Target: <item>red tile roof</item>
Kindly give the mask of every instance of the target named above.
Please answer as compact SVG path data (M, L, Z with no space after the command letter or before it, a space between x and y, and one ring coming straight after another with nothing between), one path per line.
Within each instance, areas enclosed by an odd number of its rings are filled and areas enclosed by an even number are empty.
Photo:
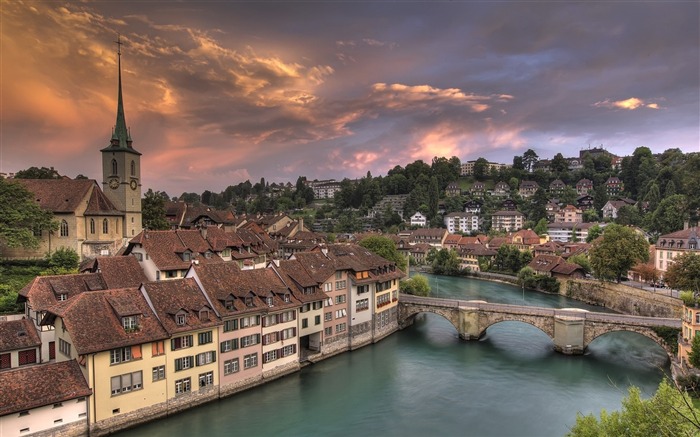
M76 361L71 360L61 362L23 367L6 371L0 373L0 416L6 415L91 395L92 393Z
M5 352L17 350L37 347L41 345L41 341L35 328L32 321L28 319L5 321L0 322L0 352Z
M67 179L15 179L13 180L23 185L34 194L34 198L43 209L49 210L55 213L72 213L79 207L81 202L87 197L91 189L100 189L97 185L96 181L88 179L79 179L75 180Z
M35 278L18 293L24 299L28 300L33 310L38 311L45 311L55 305L59 302L57 298L60 294L65 294L68 300L84 292L99 290L103 290L108 288L101 273L90 273L88 274L60 275L61 276L40 276Z

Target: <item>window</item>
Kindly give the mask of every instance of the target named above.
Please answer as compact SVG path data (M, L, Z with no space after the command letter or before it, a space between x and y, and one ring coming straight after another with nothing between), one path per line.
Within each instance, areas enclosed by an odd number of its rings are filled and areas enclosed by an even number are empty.
M60 352L64 355L70 358L71 356L71 344L67 342L61 338L59 338L59 352Z
M340 280L342 277L342 272L340 271L336 271L335 274L335 279Z
M278 359L277 353L278 351L276 350L272 350L274 351L270 351L263 354L263 363L267 363Z
M346 280L341 280L343 281L336 281L335 285L335 289L337 290L341 290L346 288L347 284Z
M67 294L65 293L60 293L62 294L58 294L57 299L59 301L63 301L67 300Z
M214 351L209 351L207 352L201 353L196 356L196 365L199 366L210 364L216 362L216 352Z
M321 317L320 315L316 315L315 318L315 322L314 320L315 325L319 325L321 322Z
M91 234L95 234L95 223L94 219L90 219L90 226L89 224L90 232Z
M175 391L176 395L186 393L191 391L191 379L190 377L178 380L175 381Z
M333 334L333 328L331 327L326 327L324 330L324 334L327 336L332 336Z
M143 261L143 254L141 253L136 252L132 252L132 254L139 262Z
M286 357L292 355L296 353L296 345L288 345L290 346L286 346L281 349L281 355L282 357Z
M347 314L345 309L341 309L336 311L335 314L336 319L344 317L346 317Z
M332 283L328 282L329 283L324 283L324 284L323 288L324 292L331 292L332 290Z
M132 160L130 164L130 170L131 176L136 176L136 166L134 161Z
M137 372L129 373L123 375L117 376L111 378L111 392L112 396L118 395L135 390L138 390L142 388L142 371Z
M296 318L296 313L293 309L292 311L287 311L278 315L278 321L279 323L283 323L295 320Z
M335 301L336 304L341 304L346 302L346 296L344 295L338 295L340 296L336 296Z
M241 337L240 342L240 346L241 348L246 347L260 343L260 334L255 334L247 336Z
M333 304L333 298L329 297L328 297L325 302L325 306L332 306Z
M357 293L360 294L361 294L369 292L369 285L358 285L357 288Z
M103 234L108 234L109 232L109 224L107 219L105 218L104 220L103 218L102 229Z
M198 344L200 345L207 344L212 342L212 331L206 331L208 332L203 332L198 334Z
M239 371L239 360L240 359L237 358L225 361L224 362L224 375L228 375Z
M5 354L0 354L0 369L9 369L11 366L11 357L10 353L3 353Z
M269 307L273 307L274 305L273 301L273 297L267 297L266 299L266 303Z
M233 297L229 297L224 301L224 305L227 310L235 310L235 306Z
M164 341L158 341L152 343L152 356L158 356L163 355L165 354L164 345Z
M339 333L346 331L346 323L341 323L337 325L336 324L335 330L336 334Z
M110 351L110 360L112 365L130 361L141 358L141 348L140 344L135 346L114 349Z
M240 326L241 328L245 328L251 326L256 326L260 324L260 316L248 316L250 317L245 317L240 319Z
M323 306L323 302L321 301L315 301L317 302L313 302L312 306L313 310L317 310L322 308Z
M307 328L308 328L308 320L309 319L305 318L303 319L302 320L302 329Z
M19 351L18 354L19 365L22 366L20 365L32 364L37 362L36 357L36 349L31 349L27 350Z
M111 163L112 171L112 175L114 175L118 174L118 167L117 162L114 158Z
M56 408L59 408L63 406L64 405L60 402L56 403L54 403L53 406L54 410Z
M244 369L248 369L254 367L256 367L258 363L258 356L257 352L252 354L246 355L244 357Z
M383 327L389 324L389 311L385 311L379 314L379 327Z
M324 321L331 321L333 318L332 312L326 312L324 315Z
M211 371L199 375L199 389L209 386L213 385L213 372Z
M377 307L382 306L390 303L391 302L390 293L388 293L377 296Z
M231 340L227 340L220 343L220 352L223 353L238 349L238 339L229 339Z
M166 271L166 277L169 278L175 278L177 277L178 271L176 270L172 270L170 271ZM182 315L178 315L178 319L179 321L180 319L179 318L182 317L182 323L177 323L184 325L184 315L180 314Z
M285 293L283 296L283 299L285 303L290 303L291 301L291 295L289 293Z
M268 326L273 326L277 324L278 322L278 315L276 314L271 314L273 315L268 315L263 318L263 326L267 327Z
M155 381L161 380L165 379L165 367L166 366L162 365L161 366L153 367L152 372L152 380Z
M279 341L279 337L278 332L272 332L274 333L265 334L263 337L262 343L263 345L267 345Z
M62 220L60 224L60 236L63 237L68 237L69 235L69 233L68 224L66 220Z
M123 327L127 332L136 330L138 326L137 325L137 317L135 316L129 316L125 317L122 317L122 323Z
M186 321L186 314L182 313L181 314L177 314L175 318L176 324L180 326L185 325ZM167 272L168 274L172 272Z
M176 350L191 347L193 344L193 335L185 335L187 336L178 337L171 339L171 350Z
M194 366L194 357L192 356L188 356L180 358L174 360L175 367L175 371L179 371L188 369Z
M296 335L296 328L290 328L280 331L280 335L282 340L284 340L295 337Z
M361 311L368 310L369 308L369 299L361 299L356 302L356 311Z

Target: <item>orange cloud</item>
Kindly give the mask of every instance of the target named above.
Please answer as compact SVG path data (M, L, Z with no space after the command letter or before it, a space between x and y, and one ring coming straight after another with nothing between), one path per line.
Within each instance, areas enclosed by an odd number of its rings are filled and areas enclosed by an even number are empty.
M641 108L660 109L659 103L647 103L643 100L636 97L632 97L624 100L612 101L608 99L594 103L592 106L597 107L616 109L635 110Z

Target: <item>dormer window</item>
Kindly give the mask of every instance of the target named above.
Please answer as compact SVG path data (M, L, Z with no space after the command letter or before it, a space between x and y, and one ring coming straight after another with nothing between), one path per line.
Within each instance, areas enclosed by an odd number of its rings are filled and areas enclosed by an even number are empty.
M266 304L270 307L272 307L274 305L273 300L273 296L272 298L271 296L266 298Z
M57 295L57 300L59 301L63 301L67 300L67 295L66 293L62 293Z
M184 252L182 255L182 259L185 261L190 261L191 259L191 254L188 252Z
M285 293L283 297L285 303L287 303L291 302L291 298L289 293Z
M200 321L204 322L209 321L209 312L207 308L204 308L199 311L199 317Z
M208 251L204 253L204 255L206 259L210 259L211 257L211 252Z
M229 310L233 310L235 309L234 304L234 299L231 297L230 297L226 299L224 303L226 309Z
M125 330L127 332L136 330L138 326L137 323L137 316L133 315L135 316L128 316L122 317L122 325Z
M180 313L175 315L175 321L178 326L182 326L186 324L186 314L184 313Z
M247 307L252 307L253 305L253 298L251 297L246 297L245 299L245 303Z

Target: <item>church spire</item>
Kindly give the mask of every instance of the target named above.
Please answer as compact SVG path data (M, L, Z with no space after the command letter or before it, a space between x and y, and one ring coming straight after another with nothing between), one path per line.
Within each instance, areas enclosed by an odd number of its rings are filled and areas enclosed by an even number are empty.
M121 68L121 46L122 44L120 36L119 34L116 42L118 48L117 52L118 58L118 102L116 123L111 137L110 146L114 148L128 149L133 150L132 145L132 141L129 130L127 127L125 119L124 110L122 91Z

